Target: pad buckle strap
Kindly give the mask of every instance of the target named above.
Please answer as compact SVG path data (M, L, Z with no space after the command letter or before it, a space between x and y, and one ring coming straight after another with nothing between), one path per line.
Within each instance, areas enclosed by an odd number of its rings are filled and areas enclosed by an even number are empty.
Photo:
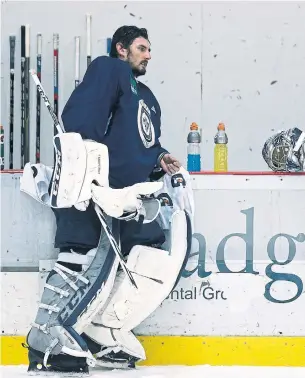
M60 265L56 263L55 266L56 267L60 269L62 271L67 273L71 275L77 279L81 281L87 285L89 284L89 280L85 278L82 274L80 274L77 272L71 270L66 267Z
M30 324L32 325L31 326L36 328L43 332L43 333L48 334L47 327L47 325L46 324L40 325L34 322Z
M61 267L57 266L57 264L56 263L53 269L56 273L57 273L71 286L73 290L77 291L78 290L78 286L71 280L61 271Z
M60 310L60 308L56 306L47 305L43 303L39 303L39 308L48 310L48 311L50 315L53 311L54 312L58 313Z
M46 283L45 285L45 289L46 288L50 290L55 292L60 295L60 298L67 297L69 296L69 292L53 286Z

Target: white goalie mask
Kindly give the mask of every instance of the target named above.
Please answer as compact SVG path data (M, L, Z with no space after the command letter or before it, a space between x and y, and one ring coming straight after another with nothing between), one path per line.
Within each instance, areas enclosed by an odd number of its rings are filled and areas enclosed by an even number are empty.
M300 172L305 171L305 133L296 127L280 132L272 136L266 141L262 150L262 154L264 159L268 165L273 171L292 172Z

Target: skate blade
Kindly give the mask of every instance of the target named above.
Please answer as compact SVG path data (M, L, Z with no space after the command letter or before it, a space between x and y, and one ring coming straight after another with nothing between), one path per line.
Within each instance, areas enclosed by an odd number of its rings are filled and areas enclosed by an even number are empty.
M130 366L130 364L126 362L114 362L102 361L96 360L94 371L97 367L100 367L108 369L113 369L130 370L134 370L135 368L135 366Z
M29 376L34 376L51 377L55 378L57 377L64 378L73 377L78 378L87 377L91 376L89 372L62 372L51 370L46 371L38 370L32 370L26 373Z

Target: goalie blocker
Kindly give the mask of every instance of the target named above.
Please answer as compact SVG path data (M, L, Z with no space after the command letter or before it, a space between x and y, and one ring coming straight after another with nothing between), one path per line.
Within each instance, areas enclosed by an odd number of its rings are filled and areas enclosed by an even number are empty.
M179 173L172 176L166 175L158 182L147 182L119 190L110 188L108 184L108 161L107 146L91 141L83 141L78 133L67 133L54 136L54 143L57 159L52 182L51 177L52 168L41 165L26 164L21 182L21 190L45 205L51 207L75 207L84 210L89 200L94 200L97 211L102 211L108 232L102 231L98 246L84 255L74 251L59 254L57 262L47 278L36 318L27 337L30 365L28 370L44 370L78 372L86 372L90 366L126 367L146 358L144 349L131 331L150 315L170 293L177 284L190 252L194 206L189 174L182 167ZM132 284L125 271L119 269L121 263L120 256L115 250L112 238L120 245L120 223L131 219L146 223L154 220L158 222L164 231L166 241L162 245L154 246L135 245L130 251L126 265L136 284Z

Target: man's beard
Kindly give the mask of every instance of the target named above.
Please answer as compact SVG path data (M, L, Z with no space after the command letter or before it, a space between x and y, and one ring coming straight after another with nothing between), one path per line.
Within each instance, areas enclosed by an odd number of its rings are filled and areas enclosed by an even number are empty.
M132 71L135 77L141 76L146 74L146 67L145 67L141 69L140 69L137 67L132 67Z
M143 62L141 62L141 64L137 66L136 66L130 62L131 68L133 73L135 77L141 76L146 74L146 72L147 62L146 65L142 65Z
M146 74L146 73L147 62L143 61L140 63L146 63L146 65L143 66L142 65L140 69L139 66L135 66L130 58L131 53L129 52L127 56L127 61L128 61L130 65L134 76L136 77L141 76Z

